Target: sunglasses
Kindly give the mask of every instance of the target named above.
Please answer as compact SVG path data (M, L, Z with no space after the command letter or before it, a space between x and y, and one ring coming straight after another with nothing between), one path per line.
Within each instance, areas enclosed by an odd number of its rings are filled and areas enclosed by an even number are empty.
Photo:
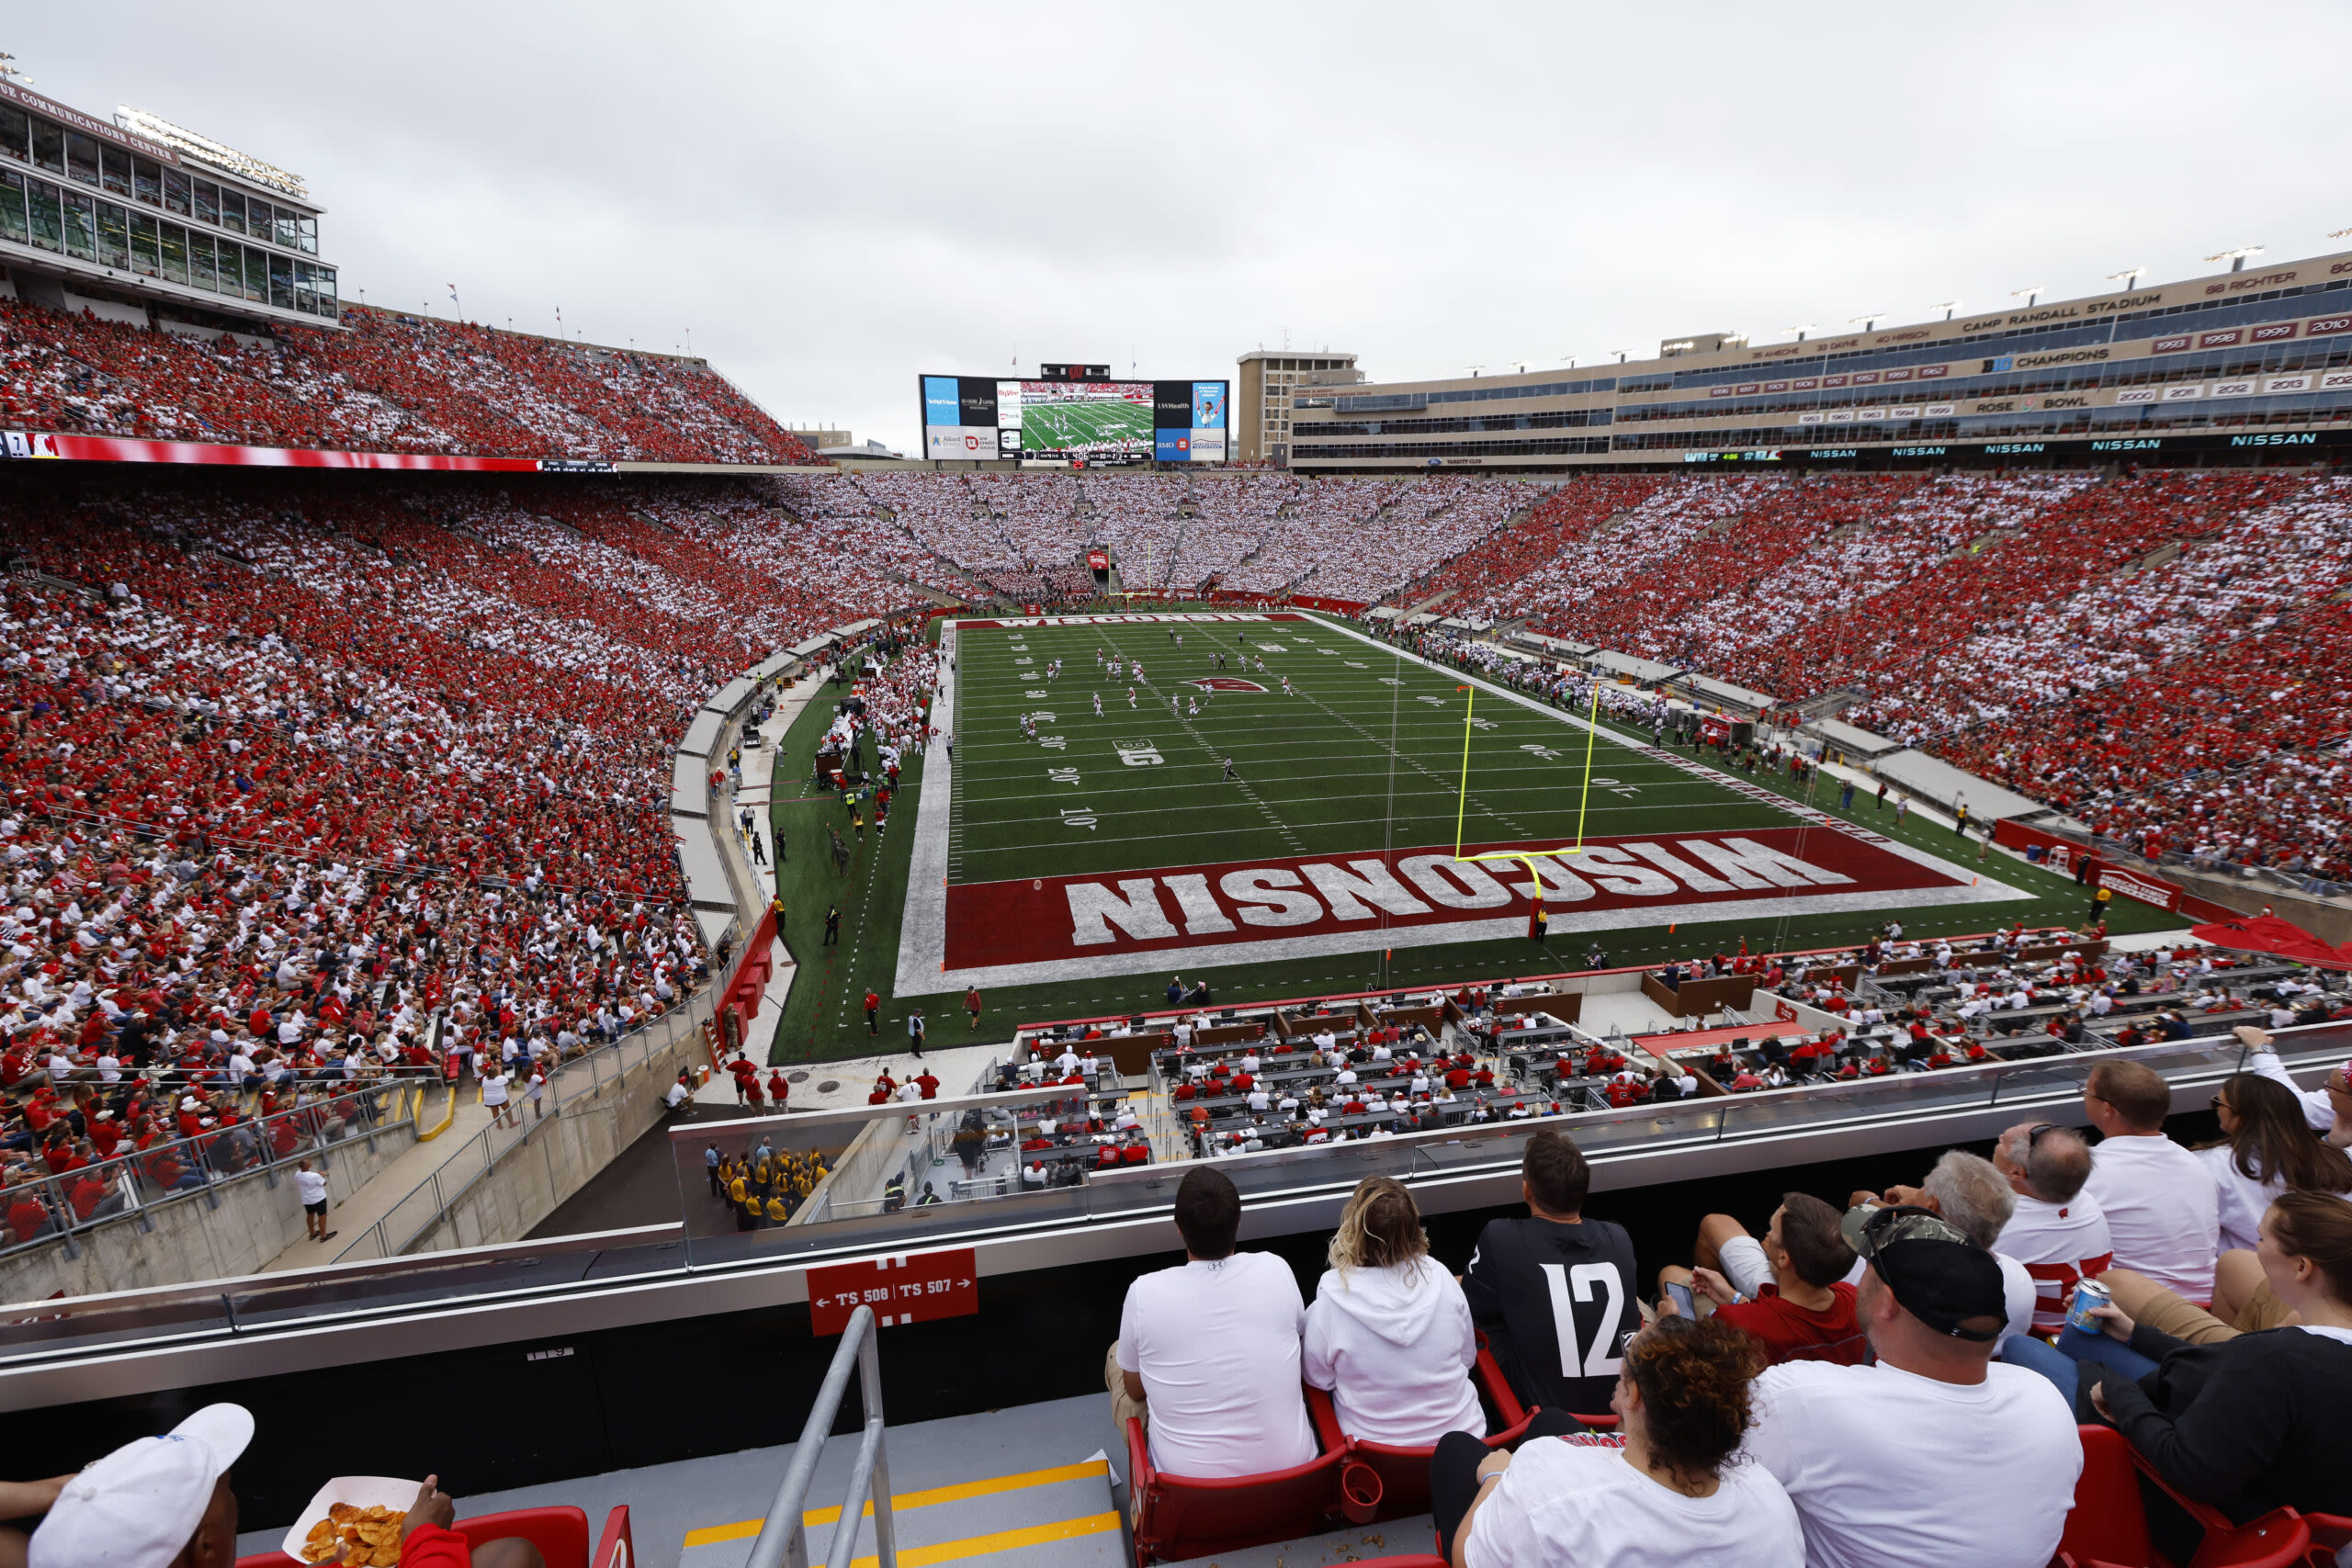
M2060 1129L2057 1124L2042 1123L2029 1129L2027 1144L2030 1152L2036 1145L2040 1137L2044 1134Z

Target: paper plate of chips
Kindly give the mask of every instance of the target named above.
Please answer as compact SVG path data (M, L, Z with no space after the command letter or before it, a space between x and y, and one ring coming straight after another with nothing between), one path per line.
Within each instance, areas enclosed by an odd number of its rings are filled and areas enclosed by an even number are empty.
M286 1554L306 1563L321 1564L339 1562L346 1568L396 1568L401 1556L401 1537L408 1510L414 1503L422 1485L418 1481L379 1477L340 1477L325 1482L289 1530L281 1548Z

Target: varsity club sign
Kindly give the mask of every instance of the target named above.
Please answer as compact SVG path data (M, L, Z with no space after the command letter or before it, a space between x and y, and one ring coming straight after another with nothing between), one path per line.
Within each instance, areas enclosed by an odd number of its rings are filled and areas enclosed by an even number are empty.
M1050 978L1053 972L1136 972L1171 962L1250 962L1315 953L1524 936L1532 900L1529 861L1458 862L1449 848L1427 848L948 886L943 971L971 981ZM1753 913L1758 917L2027 897L2014 889L1869 833L1834 826L1793 826L1591 840L1579 853L1531 854L1555 934ZM1558 847L1486 843L1464 853Z

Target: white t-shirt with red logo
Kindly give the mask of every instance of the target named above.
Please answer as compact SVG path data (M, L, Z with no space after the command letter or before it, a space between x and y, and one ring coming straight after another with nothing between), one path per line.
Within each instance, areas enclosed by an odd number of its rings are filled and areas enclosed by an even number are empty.
M1998 1237L1996 1250L2018 1261L2035 1283L2037 1296L2032 1323L2035 1332L2053 1332L2062 1326L2077 1282L2104 1272L2115 1261L2106 1217L2096 1200L2086 1190L2063 1205L2018 1193L2014 1213Z

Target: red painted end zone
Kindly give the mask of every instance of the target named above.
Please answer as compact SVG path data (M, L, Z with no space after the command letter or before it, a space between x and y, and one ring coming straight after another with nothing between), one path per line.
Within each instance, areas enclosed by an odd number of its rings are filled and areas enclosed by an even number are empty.
M1446 848L1281 859L949 886L946 908L946 966L953 970L1362 931L1373 945L1379 931L1525 915L1529 875L1523 862L1459 863ZM1725 832L1659 834L1589 841L1581 854L1535 858L1553 918L1649 905L1740 902L1807 894L1829 895L1942 890L1969 884L1845 830L1792 826ZM1552 844L1479 844L1464 852L1552 848Z

